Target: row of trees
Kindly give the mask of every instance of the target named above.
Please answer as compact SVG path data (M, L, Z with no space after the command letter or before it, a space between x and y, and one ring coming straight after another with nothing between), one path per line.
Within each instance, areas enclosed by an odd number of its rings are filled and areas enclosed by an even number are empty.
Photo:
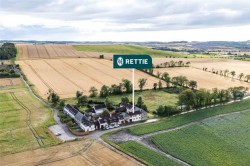
M122 83L116 84L111 85L110 87L106 85L103 85L101 88L100 93L100 97L106 97L110 95L118 95L124 93L131 93L132 91L132 85L131 81L130 81L126 79L122 79ZM142 78L138 80L138 85L140 90L142 91L147 82L147 80L146 78ZM97 96L97 89L95 87L91 87L90 91L90 97L94 97Z
M201 89L197 91L195 91L188 89L182 92L179 96L179 104L181 107L182 109L183 105L187 110L201 108L201 107L205 107L216 104L222 104L228 102L232 97L234 100L238 99L242 99L248 89L248 88L240 86L241 87L233 87L233 88L218 90L220 89L215 88L211 90Z
M179 61L175 61L171 60L170 62L165 62L155 66L157 67L155 68L160 68L165 67L163 68L172 67L188 67L190 63L189 61L187 62L186 63L181 60Z
M132 85L131 81L130 81L126 79L122 79L122 82L118 84L114 84L109 87L110 86L104 85L102 86L100 92L99 91L100 97L106 97L110 95L116 95L121 94L125 92L126 93L131 93L132 91ZM97 91L95 95L94 96L91 90L90 92L90 95L93 97L97 96ZM92 89L94 88L93 86Z
M17 51L17 50L14 44L12 43L4 43L0 48L0 60L8 60L16 57Z
M193 80L188 80L186 76L176 76L171 78L169 75L169 73L165 72L163 73L157 72L156 77L160 78L166 82L166 85L168 89L171 85L171 83L173 87L177 87L179 84L179 86L188 87L193 89L197 88L197 82Z
M234 79L236 75L237 75L235 71L229 71L228 69L224 70L216 70L212 68L211 71L212 73L227 77L229 77L230 74L233 79ZM240 75L239 73L237 77L241 82L241 80L245 80L247 83L250 79L250 75L245 75L244 73L240 73ZM203 71L207 71L209 69L205 67L204 66Z

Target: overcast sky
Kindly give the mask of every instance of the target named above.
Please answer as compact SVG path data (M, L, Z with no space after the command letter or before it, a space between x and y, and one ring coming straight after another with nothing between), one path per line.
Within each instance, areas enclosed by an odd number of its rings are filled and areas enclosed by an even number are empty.
M22 0L0 0L0 39L45 40L59 40L82 41L176 41L180 40L195 41L224 40L236 41L250 40L250 0L160 0Z

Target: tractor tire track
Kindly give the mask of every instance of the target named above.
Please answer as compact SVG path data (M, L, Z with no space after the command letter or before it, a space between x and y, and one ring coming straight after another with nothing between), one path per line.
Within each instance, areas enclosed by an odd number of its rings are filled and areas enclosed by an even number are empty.
M84 89L73 81L69 79L69 78L64 75L50 64L45 60L43 61L48 65L60 75L67 80L77 87L83 91L86 91Z
M27 65L28 65L38 78L48 87L48 89L54 92L56 92L52 89L54 88L50 88L52 87L40 76L32 66L25 61L23 62Z
M75 67L68 63L62 60L60 60L60 61L69 66L80 73L93 80L98 83L99 83L102 87L103 83L97 80L93 77L92 77L81 71Z
M26 112L26 119L25 121L30 130L35 138L39 146L42 147L44 146L44 144L43 140L42 140L37 132L32 125L31 120L31 110L27 107L18 99L14 93L15 92L10 92L11 95L14 101L16 101L16 103L22 107Z

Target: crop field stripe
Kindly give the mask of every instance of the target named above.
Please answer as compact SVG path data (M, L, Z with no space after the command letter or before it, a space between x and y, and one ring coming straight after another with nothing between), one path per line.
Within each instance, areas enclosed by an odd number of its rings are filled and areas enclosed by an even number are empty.
M59 71L50 64L45 60L43 61L48 65L60 75L67 80L77 87L83 91L84 91L84 89L73 81L67 77L65 76Z
M34 75L38 75L36 76L49 88L47 89L54 91L52 92L56 92L49 86L51 85L47 85L49 84L44 80L43 79L36 71L30 64L26 64L28 63L25 61L23 62L31 68L31 70L36 74Z
M66 50L66 46L62 47L64 46L60 45L59 44L59 48L64 52L65 56L73 57L75 56L72 56L71 52L70 54L69 51Z
M14 100L18 103L17 104L21 106L26 112L26 123L29 128L31 131L36 140L40 147L44 146L44 142L43 141L40 137L36 130L34 128L31 123L31 110L27 107L15 96L14 92L10 92L11 95L13 99Z
M54 51L55 52L57 57L61 57L56 50L54 46L53 48L50 44L50 46Z
M80 61L82 62L86 65L90 67L95 69L101 73L103 73L105 75L110 76L110 77L119 81L121 81L121 80L117 78L112 75L105 72L99 68L98 68L93 65L90 65L92 64L85 61ZM101 63L98 62L100 65ZM94 61L96 62L98 61ZM131 73L131 75L132 75L132 74Z
M37 45L35 45L35 49L39 58L41 58L40 54L38 50Z
M48 52L49 56L50 57L54 57L52 56L57 57L56 53L57 54L54 50L50 45L44 45L44 46Z
M89 78L93 80L101 85L103 85L103 83L95 79L95 78L88 75L85 74L87 73L84 73L79 70L70 64L64 61L65 60L59 60L61 61L75 70Z
M47 49L43 44L43 49L44 47L45 51L49 58L51 58Z
M59 51L63 53L62 57L67 57L69 55L63 50L65 49L62 49L60 44L58 45L56 45L58 50L61 50Z
M92 60L101 65L105 67L106 69L107 67L107 65L103 63L102 63L97 60L93 58ZM120 72L126 74L130 73L132 77L132 72L129 72L129 70L120 70ZM108 62L106 60L102 62ZM108 69L110 69L109 67ZM108 63L108 65L109 65L109 64ZM112 75L112 77L113 77L113 76ZM120 79L120 81L121 81L121 80Z

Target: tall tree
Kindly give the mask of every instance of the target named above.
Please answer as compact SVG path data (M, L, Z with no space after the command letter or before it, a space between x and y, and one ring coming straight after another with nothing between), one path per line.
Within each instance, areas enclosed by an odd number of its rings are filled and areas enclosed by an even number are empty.
M143 78L142 78L138 80L138 84L139 84L140 91L142 91L144 86L146 85L147 79Z
M238 77L239 77L240 81L243 77L245 75L242 73L240 73Z
M193 88L191 89L197 88L197 82L193 80L190 80L189 83L189 87Z
M126 91L126 93L128 93L132 92L132 86L131 81L130 81L126 79L122 79L122 84Z
M145 104L144 103L142 99L142 97L138 97L137 104L136 104L139 108L143 108L141 107Z
M109 96L110 92L110 90L108 86L104 85L101 87L100 93L100 97L105 97Z
M233 79L236 74L236 72L235 71L231 71L230 73L232 76Z
M77 99L83 95L83 92L77 91L76 93L76 97Z
M155 83L153 85L153 89L156 90L158 85L159 84Z
M90 95L90 97L96 97L98 94L98 90L93 86L92 86L89 91Z

